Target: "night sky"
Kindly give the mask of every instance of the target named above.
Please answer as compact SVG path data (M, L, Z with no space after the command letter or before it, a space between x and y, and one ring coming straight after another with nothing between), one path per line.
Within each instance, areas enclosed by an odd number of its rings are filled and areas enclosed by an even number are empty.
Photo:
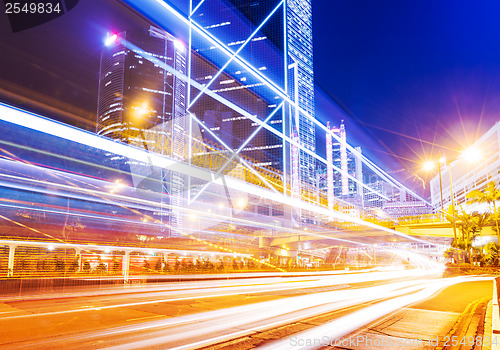
M436 158L444 153L448 159L458 156L457 152L470 144L500 120L500 1L468 0L337 0L333 1L313 0L315 82L327 95L342 105L353 119L346 122L348 140L355 145L359 143L371 157L381 159L399 179L425 177L421 170L422 159ZM328 110L317 112L318 118L327 120ZM383 156L387 153L393 155L397 163ZM369 142L369 136L373 137L374 144ZM354 135L349 135L349 130L354 130Z
M365 154L382 165L390 174L417 190L422 190L422 183L417 177L426 178L420 169L423 158L437 158L444 152L448 158L456 157L459 150L470 144L499 120L500 98L500 2L483 0L313 0L314 58L317 118L338 125L339 118L332 116L331 101L335 101L344 108L350 117L345 121L349 142L354 146L361 146ZM108 31L137 25L137 16L113 0L82 0L73 10L54 21L17 33L11 33L5 14L0 14L0 98L27 107L26 96L41 103L35 107L43 113L91 130L95 127L99 61L102 39ZM40 104L51 105L55 109L48 109Z

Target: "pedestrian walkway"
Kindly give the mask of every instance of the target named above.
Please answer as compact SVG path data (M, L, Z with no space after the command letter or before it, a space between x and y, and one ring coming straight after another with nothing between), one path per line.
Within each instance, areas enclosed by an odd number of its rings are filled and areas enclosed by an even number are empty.
M414 304L373 323L362 329L343 338L342 347L332 347L328 349L357 350L379 349L402 350L416 349L433 350L476 350L491 349L483 344L491 343L491 332L485 331L485 323L487 306L492 297L493 281L475 281L457 284L443 290L435 296L427 300ZM488 328L491 329L491 322Z

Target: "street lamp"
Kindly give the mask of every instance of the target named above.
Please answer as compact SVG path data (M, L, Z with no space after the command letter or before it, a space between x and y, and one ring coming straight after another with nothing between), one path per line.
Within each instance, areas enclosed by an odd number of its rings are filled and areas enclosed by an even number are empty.
M454 238L456 242L456 238L457 240L455 217L455 206L453 188L453 182L451 168L451 163L457 160L461 159L465 160L470 163L477 162L481 157L481 153L475 147L471 147L462 152L461 156L447 162L445 157L441 157L438 161L438 169L440 188L440 195L441 211L442 215L444 214L443 201L442 181L441 172L441 165L445 166L448 165L449 176L450 186L450 196L452 209ZM424 170L429 171L433 170L435 162L431 161L426 161L423 166Z

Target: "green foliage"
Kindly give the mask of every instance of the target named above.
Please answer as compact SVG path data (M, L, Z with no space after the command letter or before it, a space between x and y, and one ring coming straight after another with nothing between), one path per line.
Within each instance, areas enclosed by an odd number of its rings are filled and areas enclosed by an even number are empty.
M443 254L445 258L450 259L455 258L455 250L453 248L449 248L443 253L445 254Z
M99 263L96 269L98 273L105 273L107 271L107 267L103 262L99 262Z
M170 271L170 267L166 261L164 259L163 261L163 272L165 273L169 273Z
M78 258L75 258L71 263L69 267L68 271L73 272L74 272L78 269L79 265Z
M483 191L474 190L467 194L467 197L471 203L488 203L490 207L490 217L491 221L495 223L495 227L492 229L497 233L497 237L499 237L500 242L500 231L499 227L500 215L500 208L497 208L496 203L498 201L500 201L500 189L494 181L490 181L487 185Z
M461 206L459 211L451 205L450 206L446 214L446 219L457 228L458 234L455 238L452 244L452 247L462 250L465 254L465 260L470 261L472 249L472 244L476 236L479 235L483 227L489 223L489 213L480 213L476 212L468 213L464 211ZM458 256L459 260L460 256Z
M62 260L56 259L55 266L55 271L61 272L65 271L65 262Z
M114 256L113 258L111 267L112 271L116 273L116 272L120 271L120 263Z
M467 194L467 197L471 203L487 203L491 206L492 205L496 208L496 202L500 200L500 190L494 181L490 181L487 185L483 191L475 190L472 191Z
M486 245L485 250L486 250L486 254L484 257L484 259L488 265L497 266L499 266L500 260L500 247L497 243L493 242L491 242Z

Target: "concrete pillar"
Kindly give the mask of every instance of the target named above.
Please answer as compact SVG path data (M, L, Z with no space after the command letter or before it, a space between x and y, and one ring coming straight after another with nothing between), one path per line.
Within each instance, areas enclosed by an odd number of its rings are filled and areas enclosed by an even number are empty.
M125 251L122 262L122 273L124 277L124 281L126 284L129 280L129 267L130 257L130 253L129 251Z
M16 245L8 245L9 247L9 251L8 268L7 277L11 277L13 276L14 262L15 253Z

